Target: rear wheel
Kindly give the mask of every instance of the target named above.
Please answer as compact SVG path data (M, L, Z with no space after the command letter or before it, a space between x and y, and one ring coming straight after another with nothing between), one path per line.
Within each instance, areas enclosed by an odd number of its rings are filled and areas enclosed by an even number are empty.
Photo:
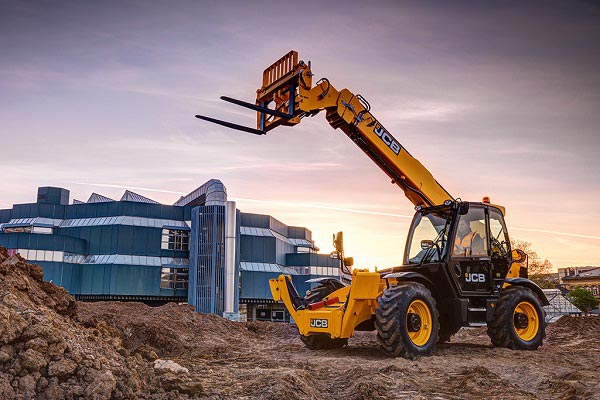
M394 286L386 289L378 300L378 307L376 311L376 320L377 338L384 351L389 355L395 357L399 356L410 359L414 359L419 356L428 356L434 351L438 337L438 313L435 301L430 292L425 286L417 283L411 283Z
M299 336L306 347L312 350L332 349L336 348L340 348L347 345L349 339L336 338L338 339L331 339L329 336L322 334L321 334L307 336L303 335Z
M340 281L331 280L330 281L320 284L309 291L304 299L306 305L316 302L320 301L332 293L344 287L344 286Z
M544 311L538 297L529 289L522 287L511 287L504 290L500 295L497 302L492 321L488 323L488 335L495 346L521 350L535 350L542 344L545 333L545 328Z

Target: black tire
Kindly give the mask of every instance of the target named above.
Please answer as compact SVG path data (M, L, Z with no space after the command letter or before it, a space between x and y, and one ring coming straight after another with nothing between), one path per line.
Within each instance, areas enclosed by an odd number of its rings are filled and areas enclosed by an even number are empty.
M323 300L325 297L343 287L345 287L341 283L338 285L331 282L327 282L326 284L322 284L317 286L309 291L309 292L304 299L306 305Z
M378 305L375 324L378 340L385 353L393 357L399 356L409 359L414 359L419 356L430 356L435 349L438 337L439 323L439 316L435 301L430 292L424 285L417 283L410 283L393 286L385 290L378 300ZM413 327L409 328L408 315L409 307L417 300L426 305L431 321L431 327L421 326L429 335L425 342L419 346L411 338L409 329L416 329Z
M316 335L309 335L311 336L300 335L301 340L306 346L308 348L312 350L319 350L340 348L347 345L349 339L336 338L338 339L332 339L328 336L324 334L318 334Z
M490 338L493 345L499 347L503 347L516 350L534 350L543 344L543 340L545 336L545 315L539 298L528 288L514 286L503 290L500 295L496 304L492 320L488 324L487 334ZM533 318L528 318L526 314L515 312L519 306L525 304L529 304L527 308L536 312L537 316L530 315L537 319L537 331ZM530 325L533 330L529 332L533 338L526 340L522 337L528 337L524 332ZM525 315L526 323L519 321L519 317L524 318L516 314ZM521 323L521 328L517 325Z

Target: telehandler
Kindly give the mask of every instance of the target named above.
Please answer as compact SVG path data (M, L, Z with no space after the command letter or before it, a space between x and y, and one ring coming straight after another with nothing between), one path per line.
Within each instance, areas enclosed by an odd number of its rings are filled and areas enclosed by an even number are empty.
M257 91L255 104L227 97L221 99L257 111L257 128L248 127L200 115L195 117L260 136L279 126L294 126L324 110L329 124L335 129L340 129L389 176L415 206L416 211L407 237L403 265L375 272L356 268L349 270L352 260L343 256L342 234L338 234L334 243L344 271L351 274L351 283L347 284L332 278L319 278L309 281L317 285L304 297L298 294L289 276L283 275L269 281L274 300L283 302L297 325L301 339L311 349L343 347L355 331L377 331L377 338L385 354L412 359L432 354L438 342L448 341L462 326L487 326L487 332L494 346L523 350L535 350L541 345L545 334L545 317L543 307L548 301L543 292L527 275L527 255L519 250L512 250L504 218L505 208L491 203L486 196L482 202L468 202L451 196L433 177L372 114L370 105L365 98L346 89L338 90L325 77L314 84L310 65L298 60L298 53L293 50L263 71L263 84Z

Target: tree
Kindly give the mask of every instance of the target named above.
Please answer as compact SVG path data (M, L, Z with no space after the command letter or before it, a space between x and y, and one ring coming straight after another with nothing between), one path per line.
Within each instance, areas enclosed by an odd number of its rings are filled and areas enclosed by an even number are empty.
M540 288L545 289L554 289L560 284L558 273L549 273L545 274L538 274L530 276L531 280L535 282Z
M592 293L585 289L580 287L577 287L569 292L567 296L570 301L578 308L585 312L586 314L592 309L596 308L600 302Z

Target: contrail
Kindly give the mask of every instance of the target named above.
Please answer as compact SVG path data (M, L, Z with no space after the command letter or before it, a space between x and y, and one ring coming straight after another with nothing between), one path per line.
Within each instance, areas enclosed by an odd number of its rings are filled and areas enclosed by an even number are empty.
M575 237L585 238L592 239L600 240L600 236L586 235L579 234L573 233L563 232L547 230L539 229L528 228L518 227L511 227L510 230L514 230L534 232L554 234L557 235Z
M408 215L348 208L337 207L314 203L287 202L281 201L275 201L233 197L229 198L234 201L249 202L298 208L306 208L321 209L344 212L371 215L385 216L397 218L413 218L413 215ZM164 190L144 187L135 187L119 185L98 183L72 182L67 183L82 185L137 190L184 195L189 194L184 192ZM564 236L584 238L587 239L600 240L600 236L589 235L532 228L520 227L512 227L509 229L513 230L542 233Z
M358 213L362 214L375 215L388 216L400 218L413 218L413 215L405 215L399 214L365 210L346 208L335 207L316 203L285 202L281 201L276 201L262 200L243 198L238 198L236 197L231 200L238 201L242 201L268 204L275 205L295 207L323 209L353 213Z

